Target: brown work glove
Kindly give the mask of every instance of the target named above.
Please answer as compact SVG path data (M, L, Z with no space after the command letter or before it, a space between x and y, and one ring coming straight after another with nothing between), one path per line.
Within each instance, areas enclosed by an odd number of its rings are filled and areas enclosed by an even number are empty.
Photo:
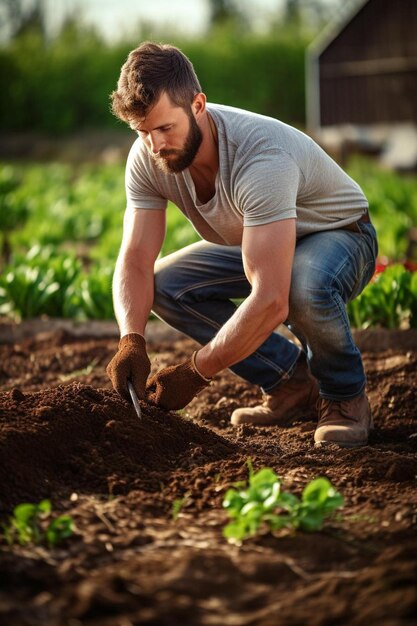
M195 358L196 352L194 352L191 359L179 365L166 367L153 376L152 376L147 385L148 401L161 407L168 410L178 410L183 408L203 389L210 384L211 379L204 378L198 371L195 364Z
M127 380L130 379L139 398L144 400L146 383L150 370L150 362L146 350L146 342L142 335L135 333L131 333L121 338L118 345L118 351L108 365L106 371L111 381L114 388L121 396L130 401L130 396L127 385Z

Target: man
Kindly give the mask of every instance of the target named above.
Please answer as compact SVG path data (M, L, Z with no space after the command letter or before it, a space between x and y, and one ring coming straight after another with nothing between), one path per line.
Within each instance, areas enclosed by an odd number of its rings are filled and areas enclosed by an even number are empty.
M145 43L129 54L112 97L113 112L139 134L127 160L126 177L127 204L122 244L114 275L114 307L121 333L120 347L107 369L115 390L128 399L127 381L130 377L139 397L171 410L184 408L224 367L263 389L263 405L236 409L230 418L233 424L286 425L309 410L318 410L318 425L314 436L316 444L334 443L347 447L366 444L372 420L365 389L365 376L359 351L352 339L345 304L360 293L373 274L377 250L376 235L368 216L368 204L359 186L307 135L279 121L231 107L207 103L190 61L174 46ZM167 367L148 380L150 365L143 336L151 308L157 316L203 345L188 361ZM164 237L167 200L175 202L204 240L157 261ZM284 321L299 339L303 349L274 331ZM232 300L245 298L237 309Z

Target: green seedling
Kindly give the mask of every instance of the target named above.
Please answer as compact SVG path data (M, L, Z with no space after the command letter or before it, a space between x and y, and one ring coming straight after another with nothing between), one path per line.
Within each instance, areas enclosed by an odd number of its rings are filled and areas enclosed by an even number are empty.
M23 546L30 544L40 545L46 543L48 547L52 547L56 545L73 534L74 526L72 518L67 515L62 515L48 522L52 510L50 500L42 500L39 504L23 503L16 506L13 511L13 515L9 519L9 524L3 526L4 537L9 546L18 543Z
M47 543L49 547L55 546L62 542L65 539L69 537L73 534L74 526L73 521L71 517L67 515L62 515L52 520L46 529L45 534Z
M171 511L172 519L175 521L178 517L182 509L186 504L189 496L190 496L190 492L186 492L184 496L181 498L175 499L173 502Z
M172 515L172 519L175 521L178 517L185 503L186 499L186 497L181 498L175 499L172 505L172 509L171 513Z
M310 482L304 489L300 498L288 492L283 491L280 477L270 468L264 468L255 472L249 463L249 484L240 482L226 492L223 502L223 506L227 511L232 520L223 530L224 536L230 541L239 543L245 539L256 534L261 527L266 527L273 531L284 528L298 529L303 531L312 532L320 530L326 518L332 515L335 510L343 505L343 497L335 489L327 478L320 477Z

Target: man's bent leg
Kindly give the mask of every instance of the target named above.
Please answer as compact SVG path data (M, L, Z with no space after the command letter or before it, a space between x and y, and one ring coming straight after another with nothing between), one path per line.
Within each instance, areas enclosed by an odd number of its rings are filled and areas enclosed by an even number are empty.
M157 261L155 268L155 293L153 310L156 315L170 325L204 345L208 343L237 309L232 300L248 297L251 288L243 269L241 248L217 245L205 242L198 242ZM266 391L291 376L300 353L298 347L278 333L274 333L251 355L229 369L247 381L260 386Z
M373 274L377 250L375 232L371 224L366 224L361 235L341 230L312 235L302 240L298 246L293 269L289 319L296 335L300 333L306 340L308 358L313 375L319 380L321 399L319 405L319 424L315 434L315 444L334 443L346 447L364 445L367 441L372 422L369 404L364 391L366 380L360 353L353 340L345 305L360 293Z
M301 334L307 344L307 355L312 374L320 381L320 396L330 400L343 400L358 396L363 390L366 382L360 352L354 342L346 309L346 303L358 295L368 283L374 272L376 253L376 244L372 234L358 234L343 230L316 233L306 237L297 244L292 274L289 308L289 321L295 335ZM368 223L366 227L374 228Z

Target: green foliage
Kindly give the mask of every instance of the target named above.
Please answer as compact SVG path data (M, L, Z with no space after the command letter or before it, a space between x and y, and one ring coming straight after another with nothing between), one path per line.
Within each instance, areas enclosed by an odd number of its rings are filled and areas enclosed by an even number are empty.
M24 503L17 505L14 509L13 514L9 519L9 523L3 526L3 535L6 542L10 545L17 543L23 546L29 544L33 544L37 545L46 543L49 548L55 546L73 534L74 528L74 524L72 518L67 515L61 515L49 521L52 509L50 500L43 500L38 504Z
M0 170L13 202L25 202L29 208L28 220L23 227L10 232L10 241L15 252L0 278L0 314L7 314L22 319L43 315L81 319L114 319L112 299L112 279L115 262L120 247L125 200L124 187L124 164L109 166L86 165L77 172L65 164L7 166ZM170 204L167 213L167 234L161 254L167 254L200 239L191 225L177 208Z
M0 226L1 232L10 231L16 228L27 218L28 212L27 207L14 192L19 187L20 181L14 169L10 166L0 168Z
M59 253L51 246L41 249L37 245L24 256L16 255L13 264L6 267L4 274L0 278L0 313L12 316L19 320L45 315L52 317L64 317L76 319L114 319L111 288L113 272L113 265L94 266L87 272L82 270L81 261L75 258L73 254Z
M86 319L110 320L114 319L114 312L112 298L112 288L113 266L95 266L91 268L88 273L84 272L80 274L74 283L70 292L65 310L65 315L71 318Z
M343 505L343 498L330 483L328 479L321 477L310 482L305 488L302 493L301 499L290 493L282 490L281 480L271 468L263 468L255 473L249 464L249 485L238 483L235 489L230 489L226 492L223 502L223 506L227 511L232 520L223 530L224 535L228 540L240 542L245 539L256 534L261 528L266 527L273 531L283 528L291 528L311 532L320 530L324 522L335 510Z
M120 245L123 213L125 203L124 180L124 164L109 166L84 165L81 170L65 164L52 163L45 165L14 166L13 171L21 180L21 184L14 194L19 201L23 197L29 208L29 218L25 226L11 235L11 242L14 249L26 249L36 244L43 245L58 245L68 242L71 246L95 243L100 244L106 233L116 232L119 237L110 258L115 258Z
M379 244L379 253L393 260L400 260L405 258L407 243L407 234L410 228L417 224L417 177L413 175L402 175L382 169L379 165L372 160L358 157L351 160L347 168L349 175L360 184L369 202L372 221L377 231Z
M80 271L81 267L80 261L69 255L56 255L51 247L43 249L36 245L23 257L17 255L13 265L6 267L4 272L0 279L0 313L13 315L20 319L29 318L42 315L47 315L53 317L64 317L68 289Z
M24 199L29 209L29 216L25 226L11 233L10 240L14 250L25 250L35 245L60 247L64 249L88 246L88 258L101 264L104 258L113 266L120 248L125 204L124 175L124 163L108 165L87 165L75 170L68 165L52 163L44 165L6 166L21 183L13 193L17 201ZM162 256L200 239L191 224L175 206L170 203L167 213L167 232L162 251Z
M1 244L1 255L4 262L9 260L11 251L10 238L10 232L20 227L28 219L28 207L26 202L16 194L20 181L14 170L11 166L7 166L0 169L0 222Z
M114 319L111 291L111 279L121 240L125 202L124 179L124 163L109 165L82 165L75 167L65 164L3 165L0 169L0 184L2 208L0 216L12 253L0 279L0 313L12 315L18 319L44 315L82 319ZM362 159L353 159L347 170L363 188L370 200L372 218L377 228L381 255L391 254L392 259L404 258L406 244L405 234L410 226L417 223L417 208L416 178L401 176L383 171L375 163ZM380 285L381 277L369 285L359 297L347 306L354 327L365 327L376 324L391 327L409 324L414 328L416 323L414 278L406 276L390 280L392 269ZM167 232L161 254L167 255L200 239L191 224L173 204L169 204L167 212ZM12 220L10 207L24 207L25 220L17 209Z
M290 36L283 32L270 36L230 37L228 32L224 37L220 34L202 43L195 41L185 43L180 47L191 59L199 77L203 90L207 95L209 101L238 107L278 118L286 122L302 126L305 122L305 49L308 42L306 38Z
M409 272L402 265L396 264L386 268L384 272L377 275L373 281L366 288L359 297L348 304L348 312L352 325L357 328L366 328L372 326L380 326L393 329L403 327L408 325L412 328L417 328L417 272Z
M115 89L121 68L130 50L137 46L140 40L109 46L93 31L72 23L53 41L46 44L39 33L30 32L12 41L7 48L0 49L0 91L9 95L0 101L1 128L9 130L34 130L63 133L90 128L108 127L115 128L121 125L110 113L109 94ZM220 31L207 38L195 40L173 38L169 41L179 46L192 60L209 101L233 105L276 116L288 122L299 124L304 123L304 55L307 42L305 36L279 31L267 37L240 34Z
M31 32L12 41L8 48L0 49L0 68L5 71L1 73L0 84L5 91L7 85L8 103L3 99L0 103L0 116L4 123L4 128L15 130L37 130L55 132L66 132L70 130L77 130L90 126L94 127L115 125L109 112L108 95L115 85L123 56L118 48L109 48L94 32L72 25L50 44L46 44L39 33Z

